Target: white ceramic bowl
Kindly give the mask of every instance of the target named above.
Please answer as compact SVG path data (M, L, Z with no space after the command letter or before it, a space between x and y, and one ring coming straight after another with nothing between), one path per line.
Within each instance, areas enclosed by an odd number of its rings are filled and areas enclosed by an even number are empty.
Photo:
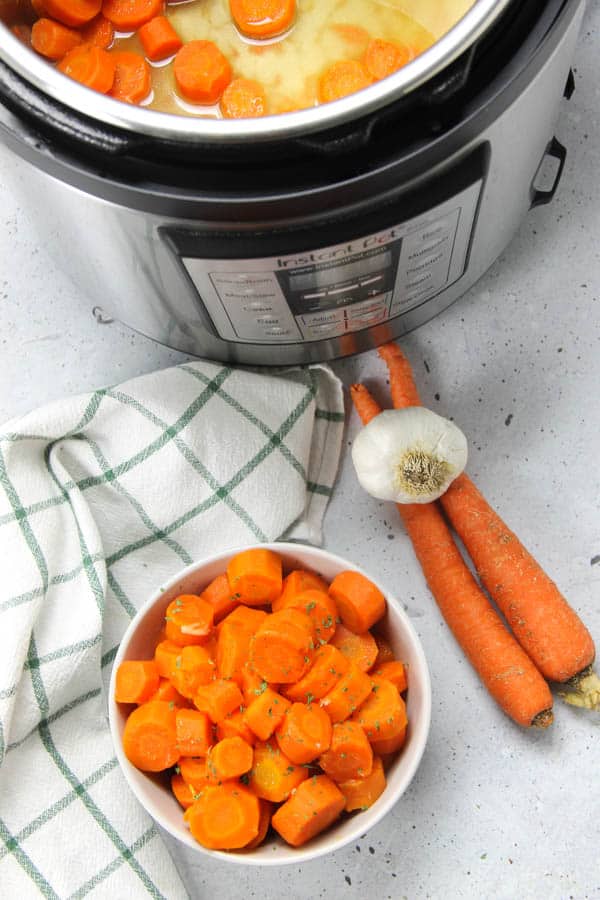
M168 603L181 593L198 593L215 577L226 569L229 559L242 548L231 549L186 567L150 598L131 622L123 638L115 659L110 685L109 720L115 751L126 780L139 801L160 826L191 849L231 863L265 866L302 863L338 849L358 838L379 821L399 800L414 776L425 748L430 724L431 704L431 688L428 667L420 641L400 603L369 573L339 557L320 549L293 543L263 544L283 558L284 572L299 568L314 570L330 582L340 571L351 569L361 572L378 586L387 598L387 613L376 629L390 642L396 657L404 661L408 668L407 714L409 722L406 741L401 752L386 774L388 787L372 807L344 818L301 848L292 848L276 836L253 851L222 852L204 849L191 835L184 822L183 811L167 786L161 783L159 778L145 774L134 767L125 756L122 747L122 735L129 707L118 704L113 700L116 669L123 660L151 658Z

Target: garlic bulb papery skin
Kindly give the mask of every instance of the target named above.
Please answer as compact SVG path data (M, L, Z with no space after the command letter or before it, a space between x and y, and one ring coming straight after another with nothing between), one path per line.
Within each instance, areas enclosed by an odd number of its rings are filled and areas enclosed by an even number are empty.
M440 497L452 482L465 468L468 454L467 441L463 432L452 422L424 407L385 410L376 416L359 432L352 445L352 459L360 485L374 497L399 503L428 503Z

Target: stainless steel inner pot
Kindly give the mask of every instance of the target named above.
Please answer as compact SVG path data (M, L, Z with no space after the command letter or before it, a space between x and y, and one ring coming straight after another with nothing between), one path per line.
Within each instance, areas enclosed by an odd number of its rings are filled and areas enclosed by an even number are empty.
M206 117L189 117L163 113L119 102L90 90L67 78L46 61L27 48L7 30L0 35L0 60L40 91L77 112L104 124L157 138L195 143L237 143L241 140L268 141L324 130L350 121L389 104L421 86L453 62L488 30L511 0L475 0L474 4L450 30L426 51L396 73L367 88L335 102L282 115L243 120L218 120ZM0 20L3 5L0 0Z

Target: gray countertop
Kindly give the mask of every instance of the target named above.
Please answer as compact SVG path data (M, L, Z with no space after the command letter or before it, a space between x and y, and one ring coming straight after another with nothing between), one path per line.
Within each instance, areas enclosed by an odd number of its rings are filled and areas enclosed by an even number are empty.
M347 451L325 524L325 547L371 569L403 600L424 644L433 680L433 720L428 748L413 784L391 814L355 845L302 867L260 870L220 864L171 845L192 898L312 898L316 897L441 898L546 898L550 900L600 898L600 714L580 712L557 701L555 723L546 733L520 731L495 707L457 647L428 592L394 509L370 498L358 489ZM508 249L472 291L447 311L401 341L413 363L425 404L461 423L471 442L469 471L488 498L550 573L600 643L600 512L600 428L600 83L597 60L600 47L600 4L589 3L574 63L576 93L562 108L557 134L570 151L561 186L553 204L531 212ZM17 198L4 185L3 171L12 163L4 151L0 155L0 415L3 420L70 393L84 391L179 362L186 357L159 346L116 323L100 326L91 315L91 305L38 243ZM346 385L361 379L377 387L385 384L384 371L374 351L332 365ZM347 444L357 431L356 416L348 415Z

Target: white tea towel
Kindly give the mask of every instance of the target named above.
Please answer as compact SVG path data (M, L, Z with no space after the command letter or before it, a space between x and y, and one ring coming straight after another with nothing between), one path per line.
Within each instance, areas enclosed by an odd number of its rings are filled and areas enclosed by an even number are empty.
M344 417L341 384L325 365L264 375L206 362L193 362L48 406L9 423L0 433L0 728L0 893L5 898L153 897L177 900L186 893L154 826L127 788L116 763L107 725L105 684L120 638L136 610L158 586L185 565L217 550L281 538L319 542L323 517L337 471Z

